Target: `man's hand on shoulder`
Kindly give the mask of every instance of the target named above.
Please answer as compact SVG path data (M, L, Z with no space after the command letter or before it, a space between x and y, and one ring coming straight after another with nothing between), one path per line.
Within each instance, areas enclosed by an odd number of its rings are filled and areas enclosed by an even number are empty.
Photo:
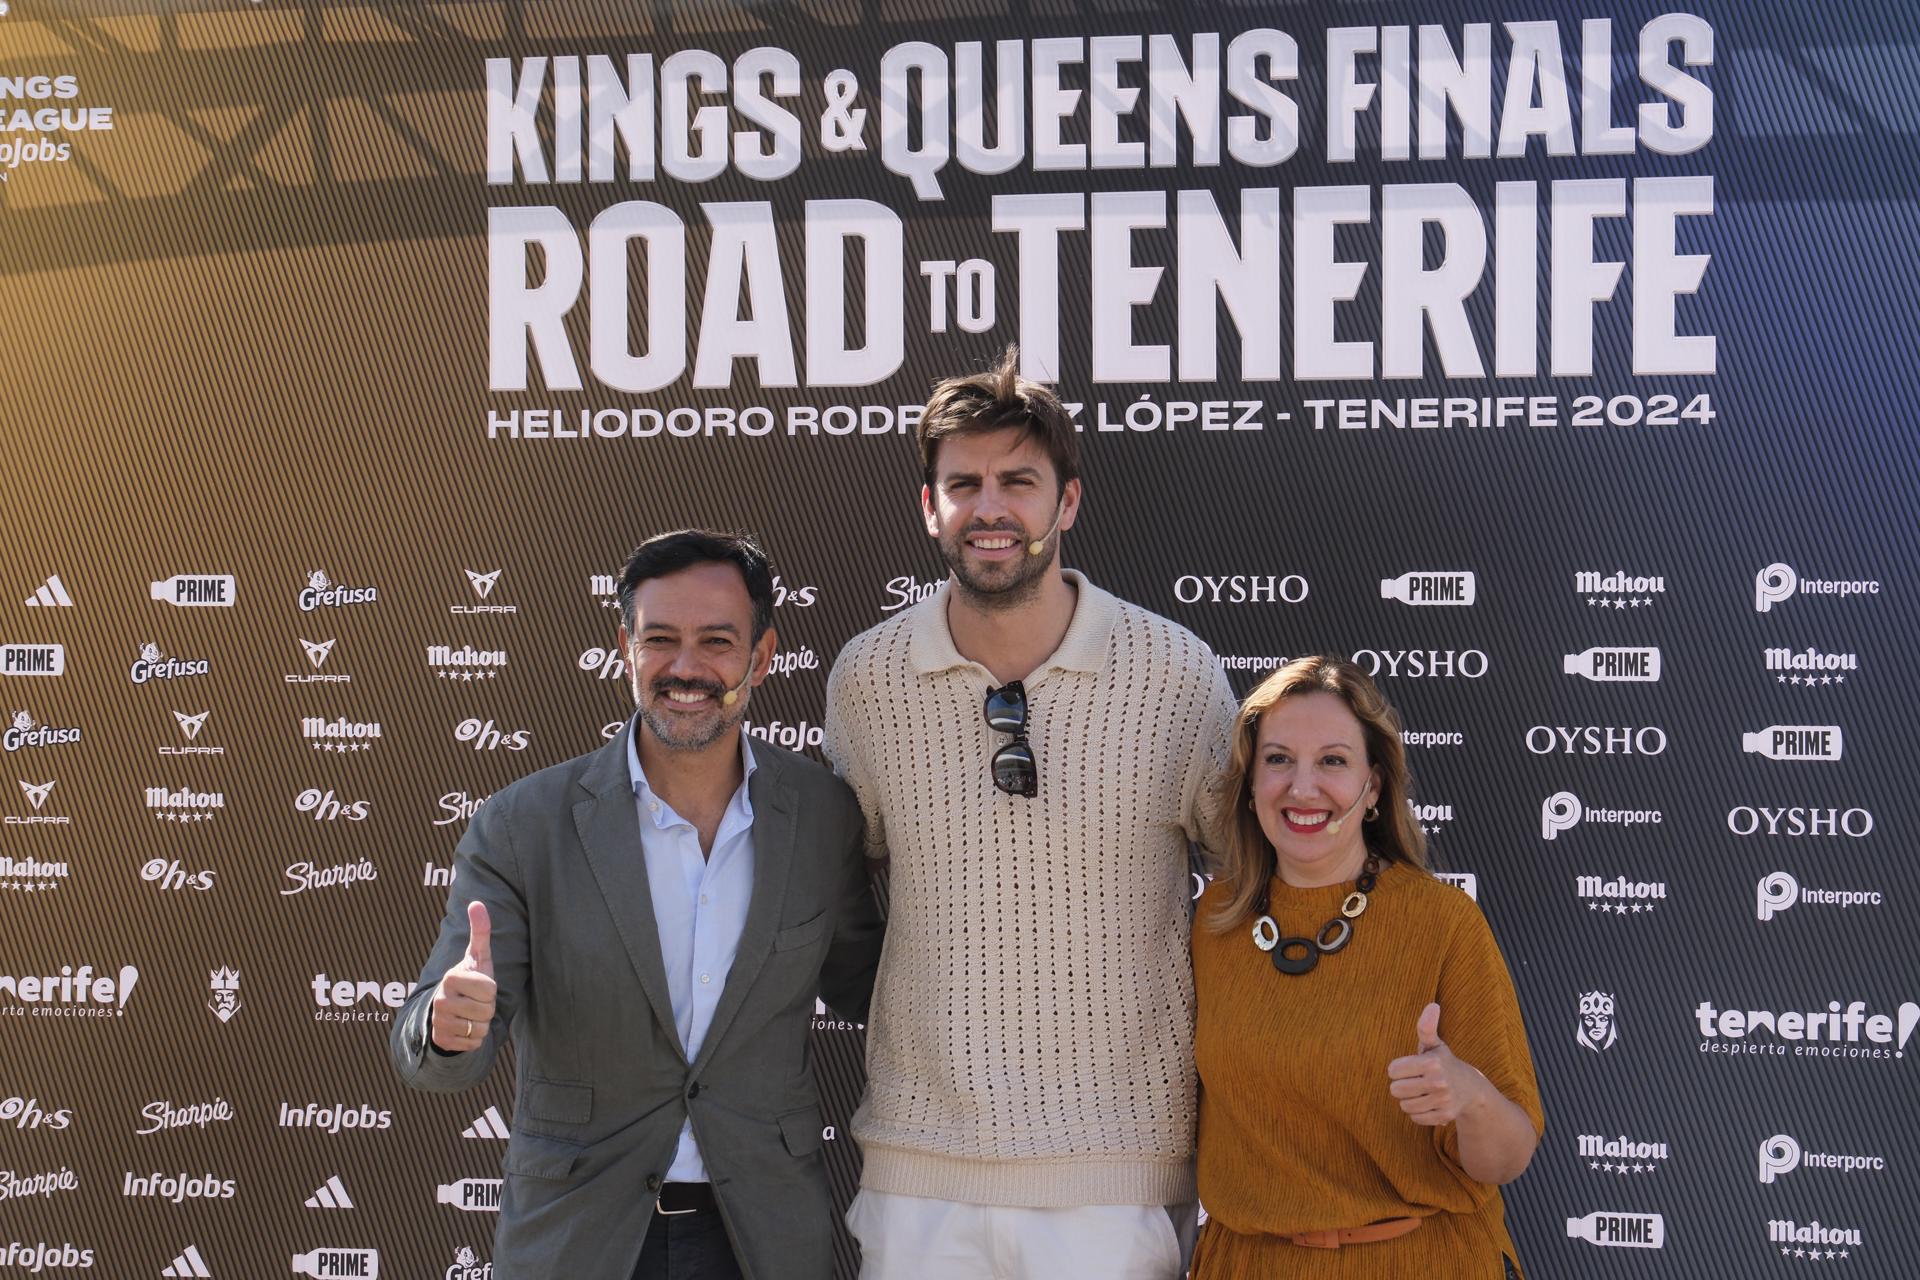
M493 971L490 941L490 919L485 904L476 900L468 905L469 941L463 959L444 975L432 996L430 1028L432 1044L444 1053L460 1053L477 1049L485 1042L495 1011L497 989Z

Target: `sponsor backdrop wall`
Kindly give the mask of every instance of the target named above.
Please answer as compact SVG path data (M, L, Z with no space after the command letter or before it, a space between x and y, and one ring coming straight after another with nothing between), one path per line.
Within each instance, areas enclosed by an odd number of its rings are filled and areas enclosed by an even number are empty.
M388 1024L430 943L466 819L514 776L597 747L627 713L610 575L641 536L690 522L758 530L777 559L780 663L752 700L750 733L818 754L824 680L839 645L931 591L943 571L918 522L911 424L930 382L1020 342L1027 373L1057 381L1083 432L1088 499L1065 556L1097 582L1197 630L1242 691L1288 655L1337 650L1372 670L1404 716L1420 815L1438 859L1490 917L1518 982L1550 1122L1508 1205L1523 1256L1540 1276L1911 1275L1920 1180L1914 843L1916 154L1920 56L1901 5L1388 3L642 6L532 3L171 5L0 3L0 711L0 1272L150 1276L373 1275L483 1277L514 1104L510 1066L458 1099L407 1093L387 1066ZM859 1160L843 1129L860 1089L860 1029L822 1014L815 1036L828 1167L844 1200Z

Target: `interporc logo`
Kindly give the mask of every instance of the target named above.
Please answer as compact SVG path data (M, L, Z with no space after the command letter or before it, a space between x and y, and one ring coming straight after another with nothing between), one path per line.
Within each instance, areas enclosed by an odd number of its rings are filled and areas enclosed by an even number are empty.
M1803 578L1789 565L1777 562L1763 569L1756 575L1755 608L1758 613L1769 613L1774 605L1792 598L1797 593L1841 596L1878 595L1882 584L1872 580L1824 580Z
M1591 606L1597 605L1603 609L1610 607L1617 611L1633 608L1650 607L1655 603L1653 596L1666 593L1664 576L1634 575L1625 570L1616 570L1610 574L1597 571L1577 571L1574 576L1574 589Z
M1588 1162L1589 1170L1623 1176L1657 1172L1669 1156L1668 1144L1661 1142L1644 1142L1622 1135L1611 1138L1596 1134L1583 1134L1578 1137L1579 1157Z
M1698 1025L1701 1053L1787 1056L1789 1043L1794 1057L1853 1060L1887 1060L1904 1058L1904 1049L1920 1019L1920 1004L1901 1002L1895 1015L1870 1013L1868 1003L1858 999L1843 1003L1830 999L1825 1009L1776 1011L1716 1007L1712 1000L1702 1000L1694 1011ZM1764 1030L1765 1042L1747 1043Z
M1615 999L1612 994L1596 990L1579 995L1579 1017L1575 1037L1581 1047L1597 1053L1614 1047L1620 1037Z
M142 643L138 656L129 669L129 679L137 686L155 680L168 680L204 676L210 672L210 662L205 659L178 659L167 657L153 641Z
M1659 682L1662 669L1661 651L1656 647L1591 647L1579 653L1562 656L1562 674L1578 675L1595 682Z
M1661 1214L1623 1213L1597 1211L1578 1218L1567 1218L1566 1225L1568 1238L1584 1240L1597 1246L1610 1247L1663 1248L1666 1228Z
M63 644L44 645L0 644L0 675L15 676L58 677L65 673L65 653Z
M467 569L463 570L475 596L481 604L457 603L449 607L449 612L454 615L514 615L519 611L516 605L488 601L501 576L502 570L498 569L483 573Z
M1794 1137L1784 1134L1776 1134L1760 1142L1758 1156L1758 1181L1765 1186L1771 1184L1777 1179L1802 1168L1827 1170L1841 1173L1884 1172L1887 1166L1885 1159L1877 1155L1845 1155L1808 1151Z
M1585 902L1588 910L1619 915L1652 913L1658 904L1667 898L1668 888L1665 882L1639 882L1618 875L1610 879L1595 875L1582 875L1575 878L1576 896Z
M1543 801L1541 823L1542 838L1550 841L1582 822L1627 826L1658 824L1664 819L1660 811L1635 809L1598 809L1584 805L1572 792L1560 791Z
M0 743L7 752L75 744L81 741L83 731L78 727L53 727L37 724L28 711L23 709L14 714L10 727L6 729Z
M1744 753L1758 754L1775 761L1837 761L1842 758L1843 736L1840 726L1775 725L1756 732L1742 732L1741 745Z
M220 574L200 575L177 574L163 580L150 582L150 599L181 607L233 607L237 601L237 587L235 578L231 575Z
M347 587L334 585L324 571L314 570L308 576L306 586L298 593L297 602L302 612L311 612L321 608L335 608L378 602L378 596L376 587Z
M1477 596L1476 576L1473 572L1411 571L1394 578L1380 580L1380 598L1414 606L1473 606Z
M1837 906L1844 910L1857 906L1879 906L1883 904L1883 894L1876 890L1834 890L1802 887L1793 875L1785 871L1775 871L1759 880L1757 888L1757 919L1763 923L1800 903Z

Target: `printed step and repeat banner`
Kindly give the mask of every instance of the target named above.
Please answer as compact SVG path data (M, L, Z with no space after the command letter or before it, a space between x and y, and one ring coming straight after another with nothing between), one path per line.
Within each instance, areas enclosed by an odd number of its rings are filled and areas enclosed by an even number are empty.
M1547 1136L1507 1203L1524 1262L1539 1276L1909 1277L1920 1179L1914 656L1920 41L1900 4L1648 3L901 3L124 3L0 3L0 1089L0 1275L488 1277L502 1156L514 1127L511 1063L461 1097L409 1093L388 1066L387 1033L434 936L464 825L509 780L601 745L627 714L612 575L640 538L687 523L756 530L775 556L780 657L748 713L754 736L818 755L826 673L847 639L931 593L944 571L920 525L913 425L930 384L1018 344L1025 373L1057 383L1083 434L1087 501L1064 555L1098 583L1196 630L1241 691L1292 654L1338 651L1372 671L1403 714L1420 818L1443 869L1486 910L1514 971L1546 1100ZM852 1195L863 1030L822 1010L813 1035L835 1194Z

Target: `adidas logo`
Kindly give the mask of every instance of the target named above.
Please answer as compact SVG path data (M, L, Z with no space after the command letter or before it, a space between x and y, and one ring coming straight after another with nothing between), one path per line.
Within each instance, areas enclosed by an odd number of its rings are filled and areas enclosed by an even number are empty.
M74 603L58 575L54 574L28 598L24 602L27 607L73 607Z
M160 1275L164 1277L195 1277L210 1280L213 1274L206 1265L196 1246L190 1244Z
M462 1138L472 1139L506 1141L510 1135L509 1126L496 1106L490 1106L472 1124L462 1131Z
M339 1176L334 1174L304 1203L307 1208L338 1209L351 1209L355 1207Z

